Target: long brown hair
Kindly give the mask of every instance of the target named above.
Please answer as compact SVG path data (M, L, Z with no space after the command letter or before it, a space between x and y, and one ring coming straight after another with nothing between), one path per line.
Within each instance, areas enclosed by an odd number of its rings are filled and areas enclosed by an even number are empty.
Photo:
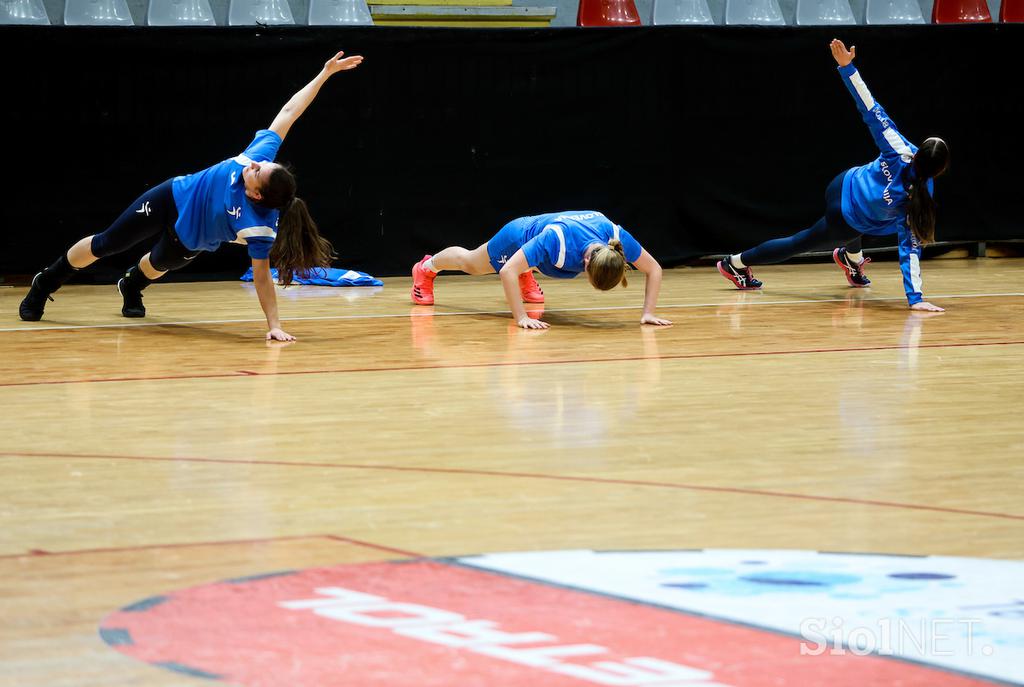
M278 280L286 286L292 282L295 275L306 277L311 269L317 267L328 267L336 256L331 243L321 235L317 226L310 214L306 204L300 197L294 197L288 205L283 209L278 222L277 236L270 251L270 263L278 269Z
M628 286L626 276L628 266L621 241L613 238L608 244L598 246L591 254L586 268L589 280L594 287L600 290L609 290L620 284L624 287Z
M922 145L914 157L911 169L913 177L907 187L909 199L907 207L907 224L921 245L925 245L934 242L937 205L928 190L926 181L941 174L946 169L949 159L949 150L947 145L941 138L928 138Z

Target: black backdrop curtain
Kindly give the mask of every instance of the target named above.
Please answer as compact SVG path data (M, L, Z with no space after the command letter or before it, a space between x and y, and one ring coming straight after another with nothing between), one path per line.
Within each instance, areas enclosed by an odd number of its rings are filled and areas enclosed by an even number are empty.
M1017 188L1024 140L1019 56L1024 24L839 28L643 27L628 29L418 29L370 27L331 29L0 27L3 82L2 244L0 275L31 274L82 235L100 231L145 188L237 154L337 48L367 57L360 69L335 76L288 136L279 156L297 170L300 193L339 252L341 265L381 275L406 273L413 261L450 243L476 247L512 217L564 209L600 209L627 228L664 264L748 247L764 239L804 228L822 214L825 184L838 172L878 154L832 61L827 43L835 34L858 47L857 64L868 85L905 135L915 142L937 134L951 143L953 168L938 184L939 240L1024 238ZM235 276L246 267L245 250L229 246L195 261L189 272ZM107 261L101 276L138 257L148 245L128 256Z

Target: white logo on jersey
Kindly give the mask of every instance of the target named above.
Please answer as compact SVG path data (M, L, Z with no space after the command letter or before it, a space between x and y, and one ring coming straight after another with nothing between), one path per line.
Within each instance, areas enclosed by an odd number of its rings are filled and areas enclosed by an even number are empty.
M241 210L240 206L228 211L228 214L234 217L236 220L240 218Z
M584 221L603 215L599 212L592 212L588 213L579 215L561 215L556 218L555 221L566 219L578 221Z
M145 201L140 208L141 209L136 210L136 214L144 214L149 217L151 213L150 203L149 201Z
M880 169L888 182L883 190L882 197L888 205L892 205L893 200L890 194L890 188L893 182L893 177L886 162L884 160L880 162Z
M233 185L236 179L236 172L232 171L231 174L230 183Z
M505 264L508 258L506 255L502 254L500 259L498 261L499 264Z

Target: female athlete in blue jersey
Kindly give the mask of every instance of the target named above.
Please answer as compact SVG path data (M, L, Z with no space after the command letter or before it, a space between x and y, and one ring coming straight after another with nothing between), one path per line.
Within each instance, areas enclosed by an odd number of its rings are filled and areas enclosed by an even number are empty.
M36 275L19 309L22 320L41 320L47 299L77 271L106 256L124 251L146 239L159 236L155 246L117 282L123 301L122 314L126 317L145 316L141 290L170 270L181 268L202 251L212 251L227 241L246 245L252 262L255 288L268 325L267 340L291 341L295 338L281 329L270 265L273 261L284 284L290 283L293 275L318 266L328 266L333 255L330 243L320 235L303 201L295 196L296 181L290 170L273 161L285 136L332 74L357 67L364 58L338 53L327 61L320 73L285 104L268 129L257 132L253 141L242 154L193 174L172 178L144 193L104 232L81 239L49 267Z
M590 282L598 290L609 290L620 284L627 286L626 273L629 262L646 275L646 291L641 324L670 325L670 321L656 317L654 313L660 288L662 272L660 265L631 235L600 212L592 211L568 211L519 218L510 222L486 243L473 250L451 246L433 256L426 256L412 267L412 299L415 304L428 305L434 304L433 281L440 270L458 270L473 275L499 273L514 321L521 327L529 329L545 329L549 324L528 317L522 301L537 303L545 301L543 293L532 276L533 268L550 277L571 278L585 271Z
M921 246L934 241L936 207L932 197L934 177L941 175L948 166L949 152L947 144L940 138L928 138L919 149L899 133L881 106L873 98L852 61L855 56L855 45L849 52L840 40L832 40L830 47L844 81L881 152L880 156L869 164L850 169L835 177L826 190L826 213L814 226L789 237L767 241L752 249L727 257L718 263L719 272L741 289L760 289L763 283L752 276L749 266L779 262L799 253L843 242L847 245L833 250L833 259L843 271L852 287L865 287L871 283L862 270L869 260L862 257L861 234L882 235L897 234L900 265L909 306L915 310L942 312L943 308L924 301L921 292L920 260Z

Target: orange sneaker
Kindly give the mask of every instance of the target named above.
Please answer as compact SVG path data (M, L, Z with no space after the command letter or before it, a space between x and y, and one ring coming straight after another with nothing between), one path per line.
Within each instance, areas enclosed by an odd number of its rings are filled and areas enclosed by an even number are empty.
M532 270L519 275L519 284L522 300L529 303L543 303L545 299L543 291L535 279Z
M412 267L413 285L411 291L411 298L413 303L419 305L434 305L433 283L437 273L424 268L422 264L433 256L425 255L421 260Z

